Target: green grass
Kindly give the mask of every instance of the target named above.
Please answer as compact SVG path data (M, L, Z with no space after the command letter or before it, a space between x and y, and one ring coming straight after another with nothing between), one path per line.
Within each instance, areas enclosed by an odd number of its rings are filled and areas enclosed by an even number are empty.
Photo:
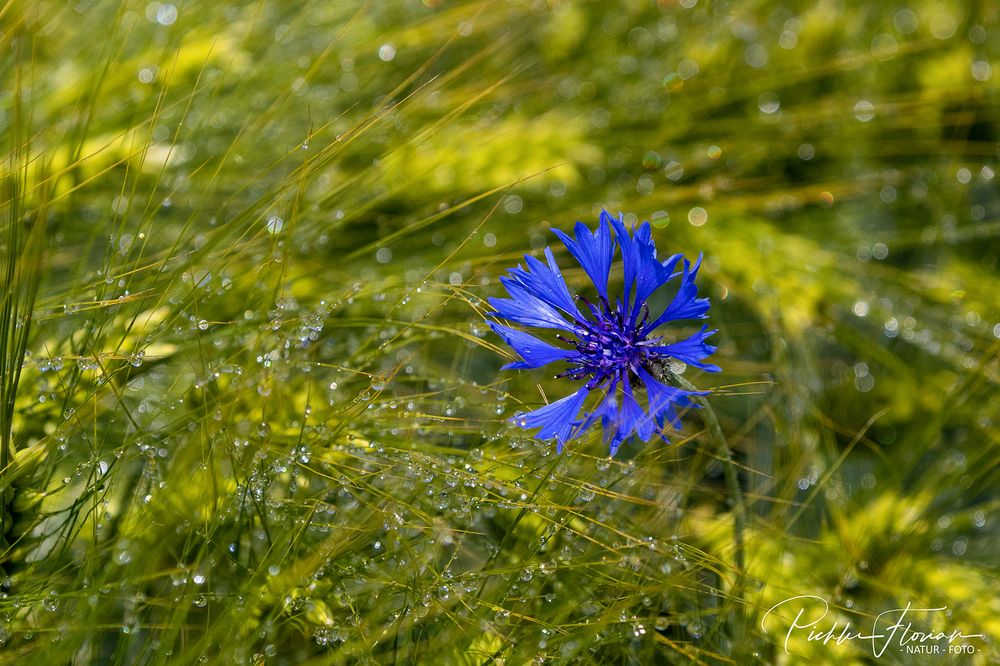
M764 613L788 596L817 595L829 601L833 619L865 631L883 609L948 606L950 613L913 615L915 629L986 634L972 655L923 658L985 665L999 661L1000 371L999 14L989 2L837 3L601 2L145 3L83 0L75 3L0 3L0 338L1 662L60 664L313 663L873 663L870 643L812 643L799 631L785 648L782 621ZM711 299L721 375L684 374L709 397L734 456L747 512L745 573L735 567L733 502L704 415L689 411L671 445L630 443L612 460L596 433L560 454L507 423L510 416L567 391L545 372L500 372L509 353L485 324L505 268L556 239L548 229L593 221L602 207L652 222L660 252L706 253L700 283ZM557 249L568 282L582 289L587 276ZM911 663L917 658L896 646L877 663Z

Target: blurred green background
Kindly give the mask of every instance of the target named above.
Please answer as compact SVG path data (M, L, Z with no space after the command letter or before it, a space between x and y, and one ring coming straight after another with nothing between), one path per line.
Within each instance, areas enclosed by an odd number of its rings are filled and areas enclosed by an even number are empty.
M1000 465L1000 189L1000 7L991 2L707 2L142 2L13 0L0 6L0 126L3 299L0 304L3 593L0 603L0 661L7 663L457 663L998 663L1000 630ZM746 581L734 570L733 516L716 453L697 412L665 443L631 443L612 460L596 433L561 454L506 424L509 416L567 391L549 372L499 372L509 353L485 324L498 275L578 220L593 224L601 208L651 222L660 253L706 254L700 287L711 299L721 375L684 374L711 397L737 461L749 512ZM767 609L797 595L817 595L831 604L826 619L868 634L877 613L907 605L949 611L910 615L917 631L973 633L971 655L916 656L895 643L876 660L869 641L815 642ZM583 289L587 278L562 248L554 249L570 285Z

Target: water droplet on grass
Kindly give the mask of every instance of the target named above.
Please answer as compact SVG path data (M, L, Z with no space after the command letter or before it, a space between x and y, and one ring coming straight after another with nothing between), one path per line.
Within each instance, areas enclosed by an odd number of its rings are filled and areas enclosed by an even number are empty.
M863 122L870 122L875 116L875 107L873 103L867 100L859 100L854 106L854 115L857 120Z
M689 211L688 217L689 221L692 226L700 227L707 223L708 219L708 213L704 208L696 206Z
M58 593L54 590L50 590L47 596L41 600L41 604L43 609L49 612L54 612L58 610L60 603L58 597Z
M762 93L761 93L758 99L758 107L761 112L765 114L775 114L780 108L780 100L777 94L773 92L767 91Z
M380 46L378 50L378 58L384 62L390 62L396 57L396 48L391 43L387 43Z

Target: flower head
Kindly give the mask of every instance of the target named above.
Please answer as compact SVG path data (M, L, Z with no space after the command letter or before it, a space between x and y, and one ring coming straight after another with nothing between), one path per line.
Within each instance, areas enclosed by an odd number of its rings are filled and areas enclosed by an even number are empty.
M535 411L517 414L514 421L524 428L538 429L535 438L556 440L558 451L599 421L613 456L622 442L634 436L646 442L667 426L680 427L676 408L693 406L691 396L707 393L683 390L669 383L671 359L714 373L720 368L702 361L716 350L704 340L714 333L705 328L685 339L667 343L656 331L670 321L707 318L708 298L698 298L695 280L702 258L693 265L679 254L658 260L648 221L630 233L622 221L602 211L596 232L578 221L573 238L558 230L553 230L590 278L597 292L596 302L570 294L550 248L544 249L545 261L526 255L527 269L519 265L500 279L511 298L490 298L496 317L521 326L554 330L560 346L499 322L490 324L521 359L505 365L505 369L531 369L558 362L567 366L557 377L580 383L578 390ZM676 294L663 311L654 317L647 302L652 293L679 277ZM621 293L609 293L609 275L616 251L620 251L624 279ZM591 393L601 396L590 410L584 408Z

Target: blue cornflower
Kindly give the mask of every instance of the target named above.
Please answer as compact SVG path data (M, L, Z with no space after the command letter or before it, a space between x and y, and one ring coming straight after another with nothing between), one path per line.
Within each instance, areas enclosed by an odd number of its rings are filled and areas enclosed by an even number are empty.
M490 298L497 318L525 326L559 331L555 338L568 346L561 347L497 322L489 324L522 359L505 365L503 369L530 369L560 361L568 367L556 376L583 383L574 393L541 408L513 417L520 427L539 430L534 437L557 440L557 451L599 421L613 456L621 443L634 436L644 441L661 432L668 422L677 429L681 426L675 408L695 406L690 397L708 393L684 390L668 383L671 358L713 373L720 368L702 361L716 350L704 340L716 331L707 331L707 326L688 338L667 344L656 332L664 323L678 320L707 318L708 298L698 298L695 280L702 258L691 265L678 254L661 261L657 257L648 221L630 234L623 222L602 211L596 232L578 221L573 238L558 230L553 230L590 278L597 292L597 302L571 295L549 248L544 249L545 261L526 255L527 269L519 265L500 279L511 298ZM651 317L647 300L658 289L679 276L678 293L660 315ZM622 294L609 295L609 275L616 248L621 250L624 278ZM591 392L601 397L590 411L583 408ZM644 407L640 405L639 389L645 391Z

